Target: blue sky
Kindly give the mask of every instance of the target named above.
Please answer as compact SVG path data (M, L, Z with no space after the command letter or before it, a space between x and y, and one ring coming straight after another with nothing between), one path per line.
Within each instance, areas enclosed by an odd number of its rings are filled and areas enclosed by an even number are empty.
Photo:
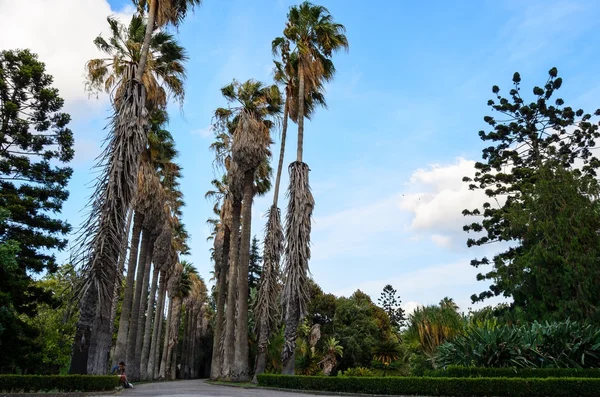
M482 197L467 190L459 180L472 172L472 163L480 158L482 144L476 133L485 126L483 120L494 83L508 91L514 71L522 73L524 91L544 83L549 69L556 65L564 81L560 94L569 105L591 111L600 106L600 57L597 44L600 3L593 1L428 1L321 1L346 28L351 51L334 56L338 73L327 89L328 110L321 109L306 126L304 159L310 166L316 205L314 214L312 274L325 291L347 295L359 287L376 298L385 284L394 284L407 307L437 302L445 296L452 296L464 310L470 306L468 297L486 287L475 281L476 270L468 266L472 257L493 254L499 247L488 246L484 251L466 248L461 209L481 203ZM233 79L271 81L271 40L282 33L288 7L296 2L285 0L208 0L175 32L189 53L187 91L183 111L173 104L169 128L176 140L184 173L182 188L187 203L183 219L191 235L192 261L207 281L211 267L205 222L212 206L203 196L213 178L212 155L208 149L212 137L208 130L214 108L226 105L218 89ZM96 53L91 40L98 34L107 31L105 16L118 13L126 20L132 9L129 0L29 0L0 3L0 26L8 26L13 35L0 38L0 48L28 47L39 53L56 79L55 83L67 101L66 108L72 115L77 150L70 198L63 213L76 227L81 221L92 175L90 170L105 133L108 104L105 97L89 100L83 88L83 64ZM262 238L265 211L273 198L257 198L253 214L253 233ZM295 126L290 127L286 165L295 153Z

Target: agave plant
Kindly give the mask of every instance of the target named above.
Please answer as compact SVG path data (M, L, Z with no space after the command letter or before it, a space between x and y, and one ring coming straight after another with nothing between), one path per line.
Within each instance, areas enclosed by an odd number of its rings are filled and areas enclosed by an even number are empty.
M451 341L441 345L437 350L436 357L436 362L439 367L446 367L450 365L490 367L563 368L585 368L598 367L600 363L600 328L596 326L574 322L568 320L563 322L549 323L540 323L536 322L520 326L491 326L492 322L482 326L470 326L466 328L463 335L458 336Z

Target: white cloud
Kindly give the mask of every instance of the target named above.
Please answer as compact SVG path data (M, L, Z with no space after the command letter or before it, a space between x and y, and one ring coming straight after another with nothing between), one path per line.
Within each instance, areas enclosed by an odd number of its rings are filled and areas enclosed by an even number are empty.
M418 307L422 307L423 306L421 303L413 301L409 301L407 302L402 304L401 306L405 313L405 317L413 313Z
M438 247L449 248L456 244L454 240L458 238L464 240L464 233L461 227L469 221L462 214L463 209L471 209L480 208L488 199L484 192L479 190L475 191L469 190L468 184L462 181L464 176L473 177L475 172L475 161L459 158L454 164L444 166L436 164L432 165L427 169L419 169L413 173L407 186L412 193L405 194L400 201L401 208L411 213L412 219L409 226L409 230L415 233L425 233Z
M39 55L39 59L46 64L47 72L54 77L54 86L59 89L60 95L64 98L66 111L85 114L91 110L96 111L102 108L104 102L88 101L88 95L84 89L84 66L87 61L100 55L93 43L95 37L108 31L107 16L114 15L125 21L129 20L133 12L133 7L129 6L117 13L106 0L21 0L17 1L0 1L0 25L6 34L0 35L0 49L21 49L28 48Z

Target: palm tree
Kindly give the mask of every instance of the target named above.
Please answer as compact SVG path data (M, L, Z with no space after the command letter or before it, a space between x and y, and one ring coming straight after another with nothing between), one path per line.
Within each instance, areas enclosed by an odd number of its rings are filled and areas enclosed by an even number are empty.
M203 307L206 303L207 291L205 284L202 278L196 274L190 274L191 284L191 291L184 300L185 310L185 318L182 345L182 356L180 360L180 378L192 378L196 377L196 355L197 351L196 346L199 331L198 322L198 317L203 314Z
M169 281L170 309L167 322L168 328L165 337L166 342L161 365L161 376L165 379L175 379L177 358L177 349L181 316L181 310L183 301L190 293L192 289L192 274L197 276L197 272L192 264L186 261L181 261L177 263Z
M214 188L205 194L205 198L213 200L213 213L220 217L216 219L210 219L206 222L214 229L209 239L213 239L212 258L215 264L215 275L217 294L217 309L215 325L213 352L211 367L211 379L217 379L221 374L221 368L223 357L222 331L224 323L224 313L227 288L227 277L228 269L232 213L232 201L228 181L228 176L226 172L220 179L214 179L210 182ZM217 164L224 166L227 172L231 161L231 146L234 131L230 128L225 132L216 130L216 140L210 147L215 151ZM271 167L266 159L258 168L255 174L254 189L256 195L261 196L267 193L270 189Z
M290 51L298 54L298 134L297 159L289 167L290 173L289 202L286 223L285 266L285 280L283 293L286 331L286 342L282 356L284 374L294 374L294 354L298 322L306 311L308 264L310 257L310 242L311 220L314 202L309 183L309 166L303 162L304 111L304 102L307 83L333 78L332 53L341 49L348 49L348 43L343 25L334 22L332 16L325 7L315 5L304 1L301 5L291 7L288 16L288 22L284 32L284 37L296 46ZM275 41L281 42L282 38Z
M134 205L135 209L134 228L126 285L113 363L126 360L132 369L131 380L137 380L138 374L134 367L138 333L139 313L145 310L142 300L142 286L145 285L144 277L149 271L148 251L153 242L154 236L150 236L152 230L156 234L154 222L158 222L162 211L162 207L165 197L157 172L168 164L177 154L172 137L163 127L168 121L167 113L162 110L156 110L150 120L151 125L148 136L148 146L141 154L137 182L137 197ZM138 268L138 244L143 230L143 237L140 249L140 265ZM134 289L134 278L137 267L137 282Z
M440 301L439 306L443 309L449 309L457 312L459 309L459 307L455 302L453 298L445 297Z
M125 219L136 194L136 181L139 156L146 145L146 128L149 116L146 103L146 90L143 84L143 77L146 67L152 34L155 29L169 23L177 25L183 20L189 8L200 3L200 0L153 0L148 3L149 12L147 25L139 61L133 79L128 80L121 92L121 98L115 101L116 106L106 147L98 166L104 171L97 181L95 192L89 204L91 208L88 219L83 225L80 241L81 259L85 276L80 288L81 308L73 348L70 373L86 373L101 374L107 371L107 358L112 342L112 328L109 320L112 310L112 295L117 278L116 269L119 253L118 247L125 233ZM140 0L140 9L145 9L146 0Z
M216 110L222 123L231 123L234 131L232 143L230 173L230 188L233 193L233 214L230 251L235 254L230 255L229 283L227 302L227 314L225 334L225 350L223 370L225 377L240 381L249 380L248 345L248 273L251 231L251 215L252 203L255 193L255 174L270 154L269 149L271 142L270 131L274 124L272 120L281 113L281 95L276 85L266 86L252 79L242 83L235 82L222 88L222 94L234 107ZM237 254L237 230L240 218L243 218L239 252L239 259ZM237 316L235 316L235 300L237 292ZM243 215L241 205L243 201Z
M284 246L284 236L278 204L279 190L284 158L288 118L297 123L298 80L297 75L298 58L296 53L289 54L289 41L285 39L276 39L273 43L273 51L275 55L281 54L282 62L275 61L274 79L279 84L283 85L286 96L282 128L280 149L273 202L267 214L263 253L263 271L260 282L255 310L257 318L255 331L257 335L257 357L253 382L257 383L257 376L265 371L268 352L267 345L274 329L279 315L279 304L280 290L279 286L280 270L280 261ZM304 102L306 118L310 118L317 104L326 107L322 89L321 79L308 84L309 88ZM332 73L333 69L327 68L326 73Z
M141 56L141 46L143 42L146 28L143 18L134 14L128 27L123 26L118 20L113 17L107 18L112 36L107 40L99 35L93 42L99 50L109 57L93 59L86 63L86 88L93 93L104 91L110 94L118 108L118 102L122 97L128 81L132 78ZM185 62L188 58L183 47L179 45L173 36L163 31L153 33L151 39L147 65L141 80L146 90L146 101L149 109L166 108L168 94L172 95L174 99L182 103L184 96Z
M215 153L215 164L225 168L225 173L220 180L215 178L211 183L215 189L207 191L205 198L212 199L214 204L213 212L219 215L213 247L213 258L214 262L217 293L217 303L210 378L214 380L218 379L222 373L223 356L224 354L222 341L224 336L223 329L225 325L225 304L227 292L227 276L229 268L230 238L232 228L233 212L233 196L229 190L228 175L231 162L231 144L233 137L233 130L230 123L219 123L215 127L216 140L209 146Z
M460 314L450 308L443 308L439 306L428 306L426 307L419 307L409 316L408 321L409 325L405 336L408 340L419 344L421 349L427 357L432 358L438 346L457 335L463 328L463 321Z
M328 376L337 364L337 357L343 357L343 347L339 343L334 337L330 337L326 342L325 347L325 356L322 361L323 365L323 373Z

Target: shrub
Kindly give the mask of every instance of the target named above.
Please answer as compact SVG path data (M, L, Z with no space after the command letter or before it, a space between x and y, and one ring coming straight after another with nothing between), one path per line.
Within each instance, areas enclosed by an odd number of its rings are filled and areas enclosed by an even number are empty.
M496 368L451 366L443 370L434 370L426 371L425 376L436 377L465 378L483 377L486 378L492 377L511 378L600 378L600 368L592 368L586 369L572 368Z
M558 396L576 396L585 397L597 396L600 385L600 379L562 378L534 379L508 378L445 378L423 377L319 377L272 375L263 374L258 376L259 386L285 388L290 389L335 392L342 392L370 394L405 395L451 396L461 397L474 396L513 396L517 397Z
M567 321L557 323L534 323L513 327L509 326L473 325L466 328L464 334L456 337L452 340L441 345L437 350L435 364L439 368L455 365L467 367L491 367L552 368L593 368L600 367L600 328L589 324Z
M376 375L369 368L361 367L357 367L355 368L350 368L345 371L341 372L340 371L340 376L351 377L373 377Z
M58 375L45 376L41 375L0 375L0 391L9 393L12 392L42 392L46 391L73 392L86 392L111 390L118 386L119 382L119 378L115 376L69 375L62 376Z

